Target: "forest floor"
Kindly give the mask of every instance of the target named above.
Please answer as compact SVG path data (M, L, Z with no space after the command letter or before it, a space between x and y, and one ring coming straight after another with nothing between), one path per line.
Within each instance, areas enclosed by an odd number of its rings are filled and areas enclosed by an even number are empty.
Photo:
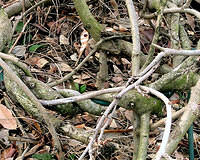
M34 10L16 26L16 30L14 36L12 44L21 32L30 15L33 15L25 30L19 40L14 50L17 50L16 54L13 52L21 61L28 65L31 72L38 80L48 83L60 78L69 73L86 57L93 47L93 40L85 29L75 9L72 1L61 1L55 0L53 5L51 4L39 6ZM2 159L15 159L24 153L24 159L55 159L52 152L53 148L51 137L49 132L44 133L46 126L29 115L17 104L13 104L12 109L17 116L20 124L27 136L19 129L13 130L8 130L0 127L0 146L1 152L0 157L5 157ZM109 126L105 131L104 140L96 153L96 159L129 160L132 156L132 129L131 125L132 111L124 109L120 107L117 110L112 121ZM124 1L118 1L118 11L114 10L111 1L90 1L88 4L91 11L95 18L113 32L118 32L126 34L130 34L130 26L126 6ZM76 90L82 93L97 90L96 81L97 72L99 71L99 53L97 51L72 78L73 80L62 83L57 87L62 88L68 88ZM105 84L105 88L124 86L131 74L131 57L122 54L116 55L108 53L108 69L109 78ZM72 115L57 115L61 117L64 123L73 125L77 128L84 129L87 131L94 129L100 116L91 115L86 112L83 112ZM66 159L73 160L78 158L86 147L86 145L65 135L60 131L59 135L65 155ZM154 34L154 31L147 21L139 18L141 43L143 53L147 54L150 45ZM150 132L148 152L148 159L152 159L159 147L162 137L164 127L160 127ZM170 94L169 100L173 103L173 111L180 110L187 102L188 92L175 92L165 94ZM188 159L188 137L186 134L173 155L178 159ZM194 122L194 138L195 158L200 159L200 118ZM160 39L159 44L165 47L170 47L170 40L165 35ZM195 45L200 35L194 28L190 37ZM155 115L151 115L151 124L166 116L165 110L161 116ZM2 103L7 92L3 89L0 91ZM5 7L16 1L13 0L0 3ZM192 30L188 26L195 21L191 22L193 18L187 18L190 19L186 23L188 30ZM19 15L11 16L11 21L15 22ZM153 76L144 82L147 84L154 80ZM169 66L171 63L169 57L164 60ZM56 116L55 110L51 112ZM159 74L154 75L159 77Z

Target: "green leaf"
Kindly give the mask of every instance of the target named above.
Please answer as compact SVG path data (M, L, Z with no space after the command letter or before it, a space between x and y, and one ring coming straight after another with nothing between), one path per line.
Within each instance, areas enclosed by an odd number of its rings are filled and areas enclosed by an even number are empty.
M15 32L21 32L23 28L24 25L23 22L19 22L17 25L15 30L17 31Z
M30 53L31 52L36 52L36 50L40 48L46 46L42 44L35 44L33 45L29 48Z
M86 85L84 84L80 86L80 93L84 93L86 90Z
M79 91L79 84L78 83L74 83L75 90L78 91Z
M36 154L32 155L32 158L34 158L38 160L55 160L51 154L47 153L42 153L44 154Z
M70 154L68 157L69 160L75 160L75 154Z

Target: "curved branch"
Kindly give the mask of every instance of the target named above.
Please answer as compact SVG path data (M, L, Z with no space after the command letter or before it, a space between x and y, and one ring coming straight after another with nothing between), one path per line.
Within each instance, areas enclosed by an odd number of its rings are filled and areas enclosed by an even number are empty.
M143 89L158 97L159 98L165 103L167 112L167 118L165 124L165 128L162 140L162 142L158 151L156 155L155 160L160 160L160 159L163 155L165 153L165 149L167 144L170 132L172 120L171 107L170 101L169 100L165 95L160 92L157 91L157 90L143 86L139 86Z

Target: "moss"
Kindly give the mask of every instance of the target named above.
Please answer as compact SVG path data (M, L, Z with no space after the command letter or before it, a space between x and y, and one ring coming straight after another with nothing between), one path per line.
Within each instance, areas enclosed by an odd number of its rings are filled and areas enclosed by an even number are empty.
M34 78L30 77L24 77L24 81L25 83L38 99L48 100L52 100L60 98L63 98L59 93L50 87L46 84ZM47 107L58 112L61 114L73 115L81 112L81 111L78 106L74 105L71 103L65 103L67 104L63 104L51 106Z
M1 23L0 28L0 51L2 51L5 47L6 44L10 43L12 36L12 26L10 21L7 15L2 8L1 10L0 8L0 25Z
M156 98L152 97L148 95L144 95L144 96L136 91L137 90L131 90L123 96L122 97L119 102L119 106L123 107L124 108L133 110L140 115L144 113L151 112L156 113L160 113L162 111L162 107L163 105L162 101ZM113 99L113 95L111 94L106 94L96 97L96 98L104 100L111 102Z
M189 89L196 84L197 80L199 79L199 75L196 73L190 72L190 73L183 75L179 77L175 80L172 82L174 83L170 82L164 85L161 89L161 91L174 90L185 90Z
M97 21L90 12L89 9L88 5L86 4L85 0L74 0L74 4L77 11L80 17L82 22L83 22L84 26L91 35L96 41L99 41L100 39L100 34L103 29L102 25L97 22Z

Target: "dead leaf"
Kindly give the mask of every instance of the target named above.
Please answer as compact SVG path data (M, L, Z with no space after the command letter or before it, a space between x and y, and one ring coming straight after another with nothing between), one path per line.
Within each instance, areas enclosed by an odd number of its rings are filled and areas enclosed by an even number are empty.
M113 63L117 65L121 65L121 63L118 58L114 57L111 58Z
M116 83L119 83L123 81L123 78L120 76L116 76L112 78L112 81Z
M0 123L3 127L7 129L11 129L12 130L17 128L17 123L15 117L14 118L10 110L5 107L4 105L0 104Z
M188 25L189 24L193 31L195 31L195 21L194 16L193 16L189 14L185 13L187 20Z
M113 119L111 122L110 127L113 128L118 128L116 121Z
M71 60L75 61L79 60L78 59L77 53L75 53L70 56Z
M49 63L45 58L42 58L38 60L36 64L39 68L43 68L45 65Z
M78 57L78 61L77 59L75 66L77 65L83 53L87 47L88 46L89 34L85 29L84 29L82 33L81 32L80 40L81 44L80 49L78 53L79 53Z
M192 31L187 30L188 34L192 36L194 36L194 32Z
M64 35L60 35L59 40L60 44L69 45L69 41Z
M83 80L90 79L91 77L87 74L83 74L85 73L81 74L81 76Z
M51 63L50 65L50 69L49 69L48 73L51 74L55 73L57 70L57 69L56 65Z
M87 121L87 123L94 123L95 121L94 122L94 117L87 113L85 113L82 117L83 119Z
M33 56L35 57L31 57L27 59L26 58L26 63L30 64L31 65L35 65L39 67L39 68L43 68L45 65L49 63L45 58L42 58L38 56Z
M131 65L130 61L129 61L125 58L121 58L122 64L125 65Z
M118 4L117 4L115 0L110 0L110 3L114 9L114 14L116 17L119 16Z
M9 134L9 130L7 129L1 129L0 132L0 139L3 140L4 144L8 146L9 144L10 146L10 141L8 139Z
M118 32L116 30L110 27L106 27L105 30L105 31L110 32Z
M37 144L32 147L24 156L25 157L29 156L35 153L36 153L36 152L40 147L44 145L44 138L42 138L40 143Z
M114 70L114 73L121 74L123 74L121 70L114 64L113 66Z
M14 47L12 51L12 55L13 54L18 57L24 57L26 52L26 47L22 45L18 45Z
M82 55L82 53L83 53L85 49L88 44L89 36L89 34L85 29L81 34L80 40L81 44L80 53L78 53Z
M71 72L73 69L67 64L63 62L59 62L61 63L58 63L59 69L64 72Z
M125 113L124 113L126 118L130 121L134 120L133 119L133 111L131 110L126 110Z
M83 82L82 77L81 75L73 75L74 82L78 83L79 84L84 84L84 80Z
M39 56L35 56L33 57L27 58L25 61L26 63L32 65L36 65L38 62L40 58Z
M125 32L129 30L124 26L122 25L119 25L119 31L121 32Z
M174 93L169 99L172 104L179 104L180 102L180 98L178 94L176 93Z
M1 158L1 160L9 160L11 157L13 159L14 158L14 154L15 154L17 150L15 146L13 145L10 146L10 147L4 150L0 156Z

